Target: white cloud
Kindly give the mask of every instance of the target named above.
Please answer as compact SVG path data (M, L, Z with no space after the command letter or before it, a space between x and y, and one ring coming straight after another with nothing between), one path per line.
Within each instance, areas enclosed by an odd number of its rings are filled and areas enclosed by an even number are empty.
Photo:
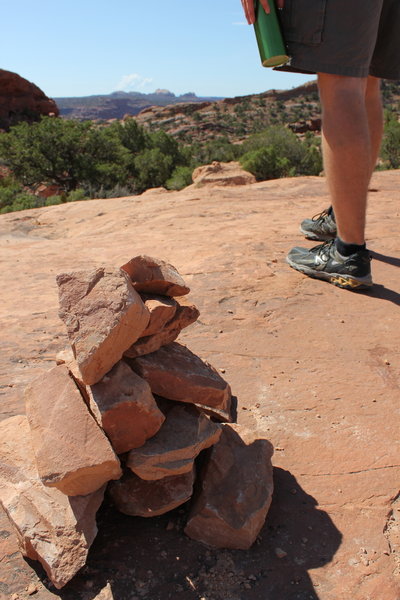
M119 82L116 89L128 92L131 91L140 91L144 89L148 86L153 82L153 78L146 78L136 73L132 74L124 75Z
M249 24L245 21L240 21L238 22L233 22L232 25L237 26L247 25Z

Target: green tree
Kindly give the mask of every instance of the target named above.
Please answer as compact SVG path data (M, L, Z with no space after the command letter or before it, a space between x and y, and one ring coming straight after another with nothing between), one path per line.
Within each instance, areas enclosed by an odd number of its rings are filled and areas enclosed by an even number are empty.
M134 159L134 165L136 173L135 185L137 192L142 192L149 188L163 186L172 173L173 167L173 158L169 155L163 154L159 147L145 150L137 155Z
M16 179L24 185L30 186L37 183L56 183L65 193L73 190L83 183L89 183L108 186L127 177L126 165L128 152L122 145L112 129L95 127L92 122L80 122L47 117L43 117L40 122L31 124L21 123L11 128L9 133L0 135L0 156L4 163L11 168Z
M129 118L122 122L116 122L111 125L110 129L115 131L116 134L124 147L128 149L131 153L135 155L142 151L147 147L148 141L148 136L143 127L140 126L134 118Z

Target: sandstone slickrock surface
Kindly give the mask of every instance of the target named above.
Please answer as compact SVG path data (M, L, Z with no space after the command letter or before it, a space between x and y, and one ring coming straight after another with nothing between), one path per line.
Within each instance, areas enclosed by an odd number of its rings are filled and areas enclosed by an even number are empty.
M104 487L94 493L85 496L69 497L56 489L45 487L39 479L36 469L33 450L30 440L30 428L25 416L19 415L0 422L0 503L5 510L17 536L21 552L30 559L40 561L53 584L58 588L63 587L78 571L85 563L89 548L97 533L95 516L104 496Z
M118 510L127 515L146 517L151 517L163 514L185 503L191 496L193 491L194 475L194 467L191 471L180 475L168 477L154 481L146 481L140 478L128 470L120 480L109 485L109 491L112 499Z
M231 392L229 384L218 374L216 370L185 347L180 344L173 342L152 353L133 359L127 359L131 367L150 384L152 392L168 399L214 407L224 410L229 410L231 399Z
M273 452L273 446L266 439L258 439L255 434L238 425L221 425L222 432L219 442L210 449L210 454L200 477L201 488L191 510L185 532L191 538L219 548L248 549L255 541L263 525L272 500L273 484L271 459Z
M155 295L141 295L147 309L149 310L150 316L149 324L143 332L141 336L149 336L160 332L163 328L174 316L178 305L176 301L172 298Z
M179 340L220 370L239 399L238 421L273 442L276 485L267 521L256 545L247 552L211 551L173 531L161 536L158 520L148 519L144 526L116 519L89 553L90 564L105 587L104 557L118 574L121 566L121 542L132 548L131 537L141 552L123 553L126 569L157 569L157 577L149 578L149 598L176 596L175 584L187 589L186 575L191 572L199 595L221 599L212 582L222 580L224 597L285 599L295 595L326 600L399 600L399 587L396 558L400 553L396 535L397 526L386 527L398 493L400 443L397 418L400 374L399 281L399 208L400 170L373 174L368 210L367 244L373 254L372 271L375 285L369 293L352 293L306 277L288 267L283 259L294 245L315 246L299 237L298 224L330 204L324 177L297 177L233 187L209 187L133 197L76 202L0 215L1 360L0 365L0 419L24 412L23 389L38 374L54 364L54 356L69 343L59 317L54 278L57 273L104 264L121 265L132 255L157 253L179 267L203 316L192 326L182 331ZM6 520L0 515L1 584L6 600L15 592L23 597L33 571L21 557ZM95 595L85 587L91 574L77 574L75 598ZM112 585L114 597L125 596L129 574L121 574ZM242 573L256 576L256 581L245 579L251 590L233 586ZM57 600L58 596L40 584L40 600ZM276 558L275 547L288 552L285 559ZM181 562L173 554L179 542Z
M48 115L52 114L56 116L59 114L58 108L54 100L48 98L37 86L15 73L0 69L0 128L7 128L21 121L28 121L37 120L42 116Z
M162 260L143 255L133 258L120 268L127 273L131 279L134 287L138 291L153 294L159 294L173 297L185 295L189 293L189 289L174 266Z
M57 283L59 287L60 315L67 327L69 338L84 382L89 385L96 383L121 359L123 352L137 340L148 325L150 316L140 297L134 289L124 272L101 267L88 271L64 273L57 276Z
M124 357L133 358L154 352L163 346L171 343L176 340L182 330L195 322L198 318L200 313L195 305L179 305L174 316L164 327L160 332L146 337L142 337L125 352Z
M69 373L68 368L64 365L59 365L35 379L26 389L25 394L27 417L31 428L32 440L39 476L46 486L55 487L69 496L83 495L88 494L98 489L109 480L119 478L121 474L119 462L106 437L90 414L78 388Z
M126 465L143 480L155 480L170 476L179 475L193 470L193 461L202 450L209 447L217 442L221 434L221 428L192 406L176 406L169 411L165 422L158 433L143 446L129 452Z
M90 408L97 421L107 435L115 452L120 454L143 445L147 439L155 435L165 420L164 416L158 407L151 392L149 384L135 373L126 363L119 361L99 383L87 388L90 404Z

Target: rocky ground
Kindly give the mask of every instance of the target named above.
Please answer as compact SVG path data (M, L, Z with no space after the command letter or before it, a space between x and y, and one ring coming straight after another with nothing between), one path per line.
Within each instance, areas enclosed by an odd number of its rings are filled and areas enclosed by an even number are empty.
M67 345L65 328L57 315L56 273L105 263L119 266L137 254L155 255L176 265L191 289L190 299L201 309L200 319L178 338L222 371L238 400L238 420L274 443L275 491L272 507L258 541L250 551L217 551L190 540L182 533L187 506L155 519L133 518L117 513L108 500L99 513L99 533L89 554L88 566L60 592L49 586L40 569L22 559L4 514L0 519L0 598L8 599L119 600L151 599L214 600L396 600L400 599L399 484L399 414L400 330L398 326L400 248L398 195L400 172L384 172L375 174L370 197L368 244L373 253L374 288L368 293L351 293L292 271L283 261L289 247L304 243L298 231L298 221L325 208L328 202L323 178L297 178L230 187L195 187L179 192L149 191L138 197L80 202L4 215L0 217L2 303L0 309L1 344L0 419L23 412L22 389L38 373L53 365L56 353Z

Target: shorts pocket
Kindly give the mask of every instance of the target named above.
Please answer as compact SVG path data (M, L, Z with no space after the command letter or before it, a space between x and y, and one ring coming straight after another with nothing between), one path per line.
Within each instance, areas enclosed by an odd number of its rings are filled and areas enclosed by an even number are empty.
M323 34L327 0L285 0L283 11L279 11L281 18L285 41L294 42L310 45L317 45L321 43Z

